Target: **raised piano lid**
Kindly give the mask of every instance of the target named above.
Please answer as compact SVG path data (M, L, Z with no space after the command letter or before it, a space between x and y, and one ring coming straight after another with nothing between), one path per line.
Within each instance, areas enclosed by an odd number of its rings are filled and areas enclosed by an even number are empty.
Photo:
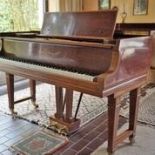
M101 11L81 12L62 12L64 13L59 12L45 13L44 18L43 26L42 27L41 34L51 36L61 36L76 37L93 38L97 37L98 38L113 38L114 29L115 29L117 13L117 9L114 9L110 10Z

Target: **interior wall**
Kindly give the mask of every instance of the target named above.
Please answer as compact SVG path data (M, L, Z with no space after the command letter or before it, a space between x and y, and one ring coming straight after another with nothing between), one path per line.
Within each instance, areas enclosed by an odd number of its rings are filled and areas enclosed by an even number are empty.
M146 15L133 15L133 10L134 0L111 0L111 7L116 6L119 8L118 16L117 21L119 23L123 22L122 21L121 14L122 13L124 9L123 10L123 5L124 5L126 13L127 13L127 16L125 20L126 23L154 23L155 21L155 0L148 0L149 4L148 2L148 14ZM85 11L92 10L98 10L98 0L83 0L83 7Z
M63 12L68 11L82 11L83 7L82 2L82 0L48 0L49 4L49 8L48 6L50 12L54 12L61 11Z
M48 0L49 5L48 8L50 12L55 12L59 11L60 7L59 9L59 0Z
M85 11L98 10L98 4L97 0L83 0L83 10Z

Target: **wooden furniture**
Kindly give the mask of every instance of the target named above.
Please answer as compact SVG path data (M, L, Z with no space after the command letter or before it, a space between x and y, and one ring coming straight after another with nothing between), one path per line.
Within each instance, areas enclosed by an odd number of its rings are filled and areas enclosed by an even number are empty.
M116 26L115 31L115 35L118 36L118 34L122 35L122 37L128 37L129 34L130 38L132 36L144 36L148 35L146 36L150 35L152 30L155 30L155 23L117 23Z
M100 97L108 96L108 152L111 153L116 149L117 145L127 138L132 142L135 135L137 115L138 111L139 93L139 88L146 82L148 70L150 66L151 48L151 37L143 37L123 39L113 39L113 35L116 21L117 10L105 10L107 11L93 12L56 13L46 13L44 19L44 23L40 34L31 35L29 34L14 34L14 37L2 37L0 45L1 46L0 59L0 70L6 72L8 79L8 91L13 91L9 85L12 75L16 75L23 76L32 80L36 80L55 85L56 101L56 111L55 115L50 117L51 124L53 124L63 132L67 132L69 134L77 130L80 125L80 120L77 115L80 105L80 101L83 93L85 93ZM117 136L117 130L119 118L120 104L121 106L120 99L124 94L129 92L130 96L129 128L121 134ZM81 94L75 115L73 113L72 108L74 91L79 91ZM10 107L13 112L13 102L9 93L10 102L11 106ZM63 88L66 90L64 94Z

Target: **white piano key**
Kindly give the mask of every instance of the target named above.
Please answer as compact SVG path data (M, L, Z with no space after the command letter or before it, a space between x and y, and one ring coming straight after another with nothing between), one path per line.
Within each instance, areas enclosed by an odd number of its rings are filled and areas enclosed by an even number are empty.
M58 69L50 67L43 66L29 63L25 62L11 60L3 58L0 58L0 63L8 63L6 64L10 63L11 65L19 67L19 65L22 69L22 67L33 71L33 70L35 71L39 71L43 72L48 73L59 75L70 77L83 80L92 81L93 81L94 77L95 76L92 76L88 75L75 72L68 71L60 69Z

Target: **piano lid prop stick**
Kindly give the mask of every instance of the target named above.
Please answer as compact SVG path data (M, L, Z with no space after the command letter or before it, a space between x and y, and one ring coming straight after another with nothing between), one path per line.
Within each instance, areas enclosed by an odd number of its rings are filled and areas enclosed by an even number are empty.
M83 93L80 93L80 97L79 98L77 107L74 118L76 120L79 109L82 98L83 97Z

